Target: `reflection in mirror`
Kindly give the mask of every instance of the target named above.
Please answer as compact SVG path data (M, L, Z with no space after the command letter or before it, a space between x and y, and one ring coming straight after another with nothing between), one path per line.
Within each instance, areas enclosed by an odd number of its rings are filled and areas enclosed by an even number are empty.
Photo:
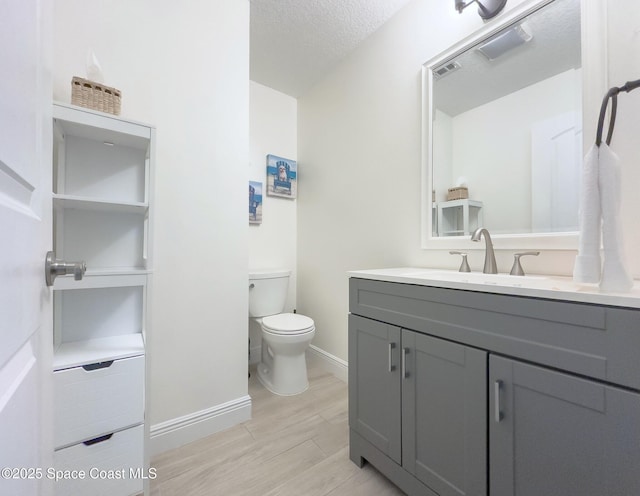
M550 233L577 231L579 176L582 152L582 121L580 0L554 0L497 32L490 33L471 47L457 47L427 65L432 72L431 96L431 137L432 237L469 235L480 224L495 234Z

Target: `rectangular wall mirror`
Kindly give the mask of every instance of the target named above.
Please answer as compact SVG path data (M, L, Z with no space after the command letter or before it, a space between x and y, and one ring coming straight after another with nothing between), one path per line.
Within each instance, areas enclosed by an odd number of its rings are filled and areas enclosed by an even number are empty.
M577 239L579 187L583 148L583 80L581 38L581 0L542 0L527 3L523 7L491 22L477 33L434 58L423 66L423 245L444 248L458 246L461 238L467 239L477 226L486 227L496 239L518 239L529 247L539 246L538 240L556 237L571 245Z

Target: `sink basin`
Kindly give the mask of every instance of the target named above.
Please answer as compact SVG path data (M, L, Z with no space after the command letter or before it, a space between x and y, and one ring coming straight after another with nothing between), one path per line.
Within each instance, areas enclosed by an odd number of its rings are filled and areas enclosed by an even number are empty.
M555 290L564 289L568 289L576 286L570 281L565 281L558 278L534 275L516 276L505 274L487 274L475 272L437 271L424 269L424 270L404 273L403 277L437 281L442 281L475 284L500 286Z

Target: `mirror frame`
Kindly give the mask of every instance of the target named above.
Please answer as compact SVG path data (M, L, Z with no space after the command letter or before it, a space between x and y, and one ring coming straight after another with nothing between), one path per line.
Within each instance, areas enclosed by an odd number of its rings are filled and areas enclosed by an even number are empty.
M454 236L432 237L432 182L433 156L432 152L433 124L433 103L432 94L433 80L432 69L457 56L512 24L517 22L556 0L524 0L521 4L502 14L473 33L431 59L422 66L422 151L421 206L421 237L423 249L484 249L484 244L471 242L470 237ZM595 132L601 99L608 89L606 57L607 44L606 39L606 3L599 0L581 0L581 38L582 84L583 157L591 145L591 136L595 141ZM574 232L506 234L491 234L495 249L578 250L578 231Z

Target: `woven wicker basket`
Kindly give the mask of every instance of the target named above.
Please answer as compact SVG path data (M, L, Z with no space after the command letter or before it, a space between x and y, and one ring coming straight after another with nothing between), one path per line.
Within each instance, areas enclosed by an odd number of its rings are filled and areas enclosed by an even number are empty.
M466 187L455 187L453 188L449 188L447 194L447 201L463 199L467 199L469 197L468 188Z
M72 93L71 104L80 106L103 112L119 115L121 110L121 94L120 90L98 83L78 77L73 77L71 82L72 88Z

